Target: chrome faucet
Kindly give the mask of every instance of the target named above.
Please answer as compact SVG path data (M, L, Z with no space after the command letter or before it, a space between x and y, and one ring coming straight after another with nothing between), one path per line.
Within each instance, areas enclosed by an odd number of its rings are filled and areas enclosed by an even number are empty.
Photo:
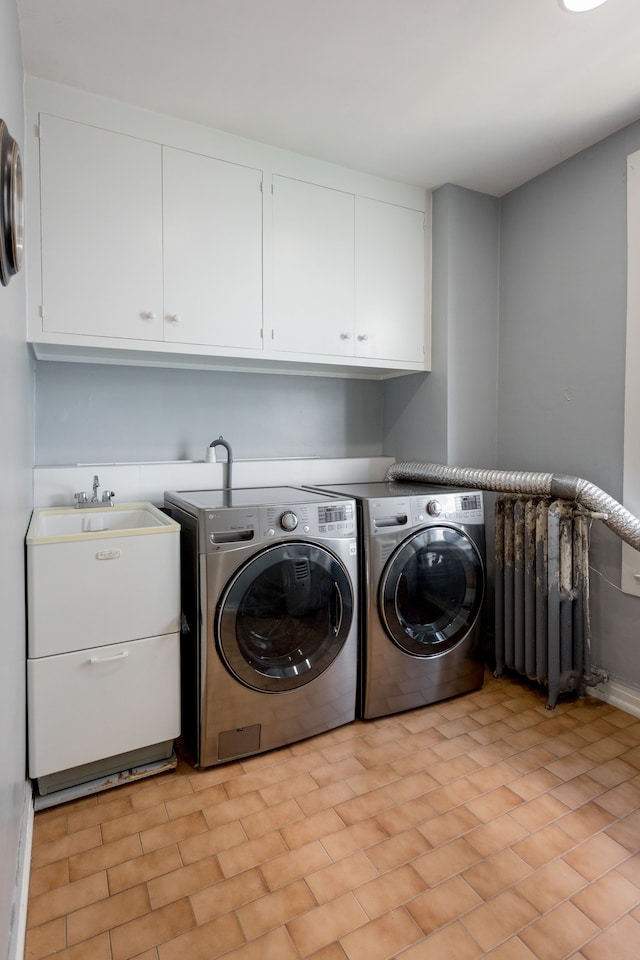
M213 441L209 445L210 449L222 446L226 449L227 453L224 488L226 490L231 490L232 484L232 469L233 459L232 450L230 444L220 435L218 439Z
M98 499L99 480L98 475L93 475L92 496L90 501L86 492L79 492L74 494L75 503L76 508L94 508L97 506L114 506L114 499L115 495L114 491L107 490L103 491L101 500Z

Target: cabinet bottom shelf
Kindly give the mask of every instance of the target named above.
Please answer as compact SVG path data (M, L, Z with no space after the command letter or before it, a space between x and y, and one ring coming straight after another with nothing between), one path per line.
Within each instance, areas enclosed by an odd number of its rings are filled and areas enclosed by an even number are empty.
M177 763L173 739L115 756L44 776L33 781L34 787L34 807L36 811L93 794L143 778L174 769Z

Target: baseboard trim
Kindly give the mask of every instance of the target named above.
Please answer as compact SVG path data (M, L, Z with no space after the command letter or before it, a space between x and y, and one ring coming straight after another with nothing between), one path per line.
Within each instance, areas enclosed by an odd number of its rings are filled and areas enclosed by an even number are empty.
M589 689L589 694L622 710L627 713L640 718L640 691L634 689L614 680L608 680L597 686Z
M32 788L30 781L26 781L25 788L25 795L20 842L18 852L18 859L10 935L7 956L7 960L24 960L28 903L31 858L33 837L34 811Z

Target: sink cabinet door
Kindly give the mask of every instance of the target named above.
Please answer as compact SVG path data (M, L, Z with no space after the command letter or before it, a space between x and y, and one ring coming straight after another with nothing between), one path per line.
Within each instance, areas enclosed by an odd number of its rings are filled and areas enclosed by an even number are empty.
M42 300L42 328L45 333L65 334L154 341L163 339L162 294L162 188L161 149L159 145L77 122L41 114L40 125Z
M163 146L165 341L262 350L262 171L248 167Z
M180 732L179 633L27 661L29 776L37 778L176 738Z

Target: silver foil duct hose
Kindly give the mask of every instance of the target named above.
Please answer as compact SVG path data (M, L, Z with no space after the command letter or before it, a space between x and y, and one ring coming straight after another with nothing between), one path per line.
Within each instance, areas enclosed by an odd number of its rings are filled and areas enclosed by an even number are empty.
M640 551L640 520L612 497L593 484L580 478L559 474L461 467L454 467L441 464L417 462L400 462L390 466L386 475L387 481L407 481L441 485L452 485L498 492L534 496L547 496L574 501L591 513L597 514L604 523L624 541L634 548Z

